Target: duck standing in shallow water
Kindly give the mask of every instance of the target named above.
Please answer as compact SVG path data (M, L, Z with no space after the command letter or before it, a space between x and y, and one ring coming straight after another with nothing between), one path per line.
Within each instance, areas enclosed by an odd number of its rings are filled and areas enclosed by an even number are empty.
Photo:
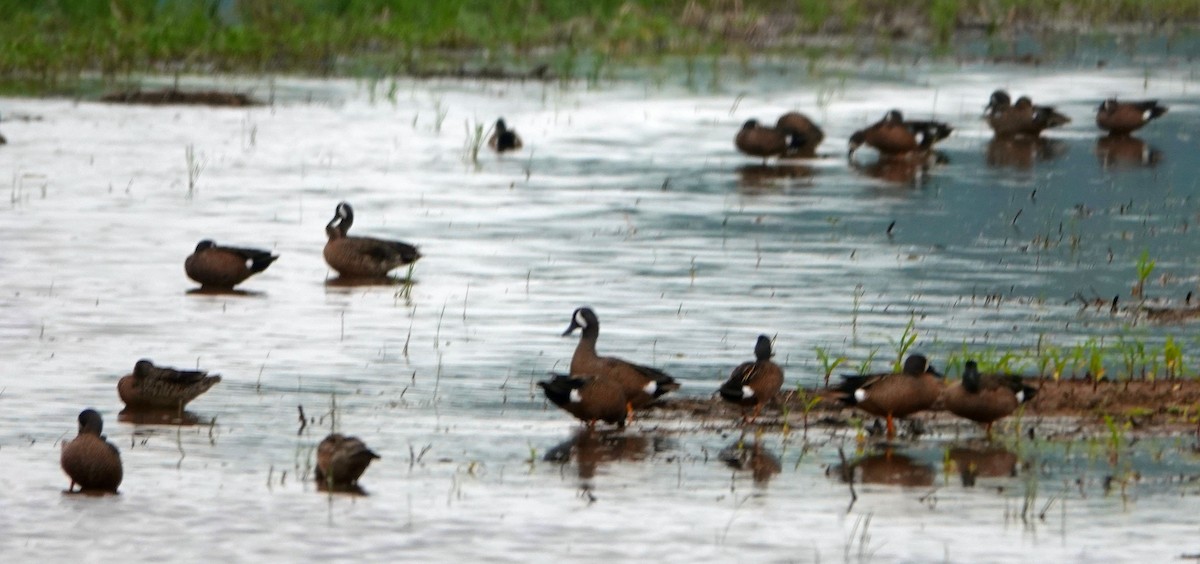
M913 354L906 359L901 373L885 373L866 375L843 376L843 383L837 388L842 394L841 400L848 405L855 406L872 415L886 417L888 438L895 437L894 418L903 417L930 408L938 398L942 389L940 375L923 355Z
M984 115L987 122L997 137L1010 136L1021 136L1038 137L1044 130L1061 126L1070 122L1069 118L1050 106L1034 105L1029 97L1021 96L1014 105L1008 93L1002 90L997 90L991 96Z
M357 488L358 480L372 461L381 457L367 447L363 441L356 437L334 433L329 435L318 445L315 478L320 485L332 490Z
M632 363L615 357L602 357L597 354L596 347L599 331L598 317L589 307L578 308L573 314L571 322L562 336L571 335L575 329L581 329L582 335L571 360L570 371L571 376L591 376L610 379L618 384L624 392L629 410L646 407L659 397L680 387L674 378L657 369Z
M762 158L764 165L770 157L780 157L791 151L798 151L805 145L805 138L799 133L774 127L764 127L755 119L747 120L735 136L735 145L738 150L747 155Z
M523 146L521 138L514 129L509 129L502 117L496 121L493 132L488 141L488 147L499 153L520 150Z
M1160 117L1167 112L1167 107L1161 105L1156 101L1119 102L1114 97L1104 101L1097 110L1096 122L1098 127L1106 131L1112 136L1128 135L1151 121Z
M377 278L386 277L389 272L397 267L413 263L422 257L416 246L401 242L368 237L352 236L347 234L354 221L354 213L348 202L342 202L337 205L333 219L325 226L328 240L324 248L323 254L327 264L345 278Z
M120 397L129 409L158 409L181 410L191 401L221 381L219 374L210 376L204 371L185 371L156 366L149 359L141 359L135 363L133 371L119 380L117 388Z
M994 422L1011 414L1021 405L1030 400L1036 395L1038 389L1025 385L1021 377L1016 375L980 374L976 361L966 361L961 382L951 386L943 392L942 399L945 408L956 415L985 425L987 436L991 437L992 426Z
M78 434L74 439L62 443L60 459L61 467L71 480L68 492L72 492L77 484L82 492L116 492L123 478L123 467L118 449L106 440L102 434L103 422L99 413L91 409L86 409L78 415Z
M756 341L754 362L745 362L734 368L728 380L717 390L724 400L745 407L753 407L753 413L749 421L756 420L764 405L776 396L783 384L783 370L770 359L773 355L770 337L761 334Z
M849 139L848 157L852 157L856 150L865 144L875 148L882 158L895 158L929 153L935 143L949 136L954 129L945 123L934 121L907 121L899 110L891 110L878 122L853 133Z
M265 270L279 257L268 251L250 248L218 246L211 240L206 239L199 242L194 251L185 261L185 271L189 278L201 284L201 289L229 290L253 275Z
M791 132L797 136L784 153L783 158L811 158L816 156L816 149L824 138L823 130L806 115L798 112L792 111L784 114L776 121L776 129Z
M584 376L572 376L554 373L551 380L538 382L548 399L557 406L584 422L589 429L594 428L596 421L602 421L623 428L632 410L624 390L614 379L588 375Z

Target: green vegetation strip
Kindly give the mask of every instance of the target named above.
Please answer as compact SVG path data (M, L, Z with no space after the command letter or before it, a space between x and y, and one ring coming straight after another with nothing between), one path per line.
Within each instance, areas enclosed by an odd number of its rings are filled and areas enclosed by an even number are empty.
M1024 24L1043 26L1055 21L1080 25L1183 23L1200 21L1200 0L937 0L913 3L894 0L587 0L289 0L285 2L258 0L0 0L0 74L4 81L48 84L86 72L97 72L106 77L145 72L283 72L357 75L383 72L421 75L468 53L489 63L530 61L549 66L554 76L574 77L580 52L600 61L673 55L712 56L793 46L814 34L920 38L933 44L948 41L956 30L968 27L997 31Z

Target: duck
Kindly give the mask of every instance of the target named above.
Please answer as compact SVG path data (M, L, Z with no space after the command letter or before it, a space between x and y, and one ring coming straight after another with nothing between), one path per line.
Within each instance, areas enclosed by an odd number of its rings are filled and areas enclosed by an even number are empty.
M279 256L264 250L249 248L219 246L211 239L200 240L193 253L185 260L185 271L188 277L201 284L202 289L230 290L251 276L267 269Z
M332 490L343 489L355 489L359 479L373 460L382 458L358 438L337 433L331 433L320 442L317 448L315 478L320 485Z
M738 150L747 155L762 158L764 165L770 157L780 157L791 151L798 151L806 145L804 134L795 131L763 126L755 119L750 119L744 123L742 127L735 136L735 145Z
M209 375L204 371L195 370L189 371L154 365L150 359L140 359L135 364L133 371L119 380L117 387L120 397L129 409L159 409L182 410L187 404L221 381L220 375Z
M783 155L784 158L811 158L816 156L816 149L824 138L823 130L805 114L793 110L782 115L776 122L776 129L782 131L789 131L796 136Z
M764 405L778 393L783 383L783 370L770 359L773 355L771 340L767 335L759 335L755 347L755 361L742 363L733 369L728 380L719 388L718 393L726 401L745 407L753 407L753 414L749 421L756 420Z
M597 421L602 421L623 428L632 409L626 398L625 390L613 379L589 375L579 375L575 376L552 373L551 380L538 382L538 386L542 388L547 398L553 403L585 423L589 429L594 428Z
M521 139L514 129L508 128L504 119L501 118L496 121L494 128L494 132L490 137L488 141L489 148L499 153L518 150L522 148L523 144Z
M413 263L422 257L417 247L407 243L369 237L349 236L348 232L353 223L354 217L353 208L346 202L341 202L336 206L334 218L326 225L327 242L322 253L328 265L344 277L355 278L377 278L386 277L389 272L395 268Z
M996 90L991 96L985 110L985 118L996 136L1023 136L1038 137L1044 130L1061 126L1070 122L1069 118L1050 106L1034 105L1028 96L1022 96L1013 104L1008 93L1003 90Z
M78 415L78 434L74 439L62 443L60 459L61 467L71 480L68 492L73 492L77 484L81 492L116 493L123 478L123 469L119 450L102 436L103 422L101 415L95 409L85 409Z
M581 329L581 338L572 357L569 373L573 376L591 376L610 379L618 384L625 393L628 411L647 406L666 393L676 390L681 386L674 378L657 369L632 363L615 357L602 357L597 354L596 347L600 326L598 318L590 307L582 307L575 310L570 323L563 336L571 335L576 329Z
M1109 98L1099 106L1096 117L1097 126L1113 136L1127 135L1144 126L1151 121L1160 117L1167 112L1168 108L1159 104L1156 100L1119 102L1116 98Z
M888 438L895 437L894 418L907 416L930 408L938 399L942 389L941 376L923 354L912 354L904 362L902 371L898 373L881 373L866 375L843 376L843 381L836 391L842 394L841 400L848 405L855 406L872 415L886 417Z
M899 110L894 109L887 112L881 120L867 127L854 132L849 139L849 149L848 156L852 157L856 150L864 144L874 147L883 158L905 157L910 155L927 153L935 143L949 136L954 129L946 123L934 121L906 121Z
M956 415L985 425L987 436L991 437L992 426L994 422L1011 414L1021 405L1031 400L1037 394L1037 389L1025 384L1021 376L1006 374L980 374L976 361L970 360L965 363L961 381L945 389L942 395L942 403L947 410Z

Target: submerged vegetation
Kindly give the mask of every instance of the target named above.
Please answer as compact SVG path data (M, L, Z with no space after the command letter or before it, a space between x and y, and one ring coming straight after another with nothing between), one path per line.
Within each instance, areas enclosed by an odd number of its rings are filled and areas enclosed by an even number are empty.
M678 54L694 64L699 57L737 56L776 49L811 51L830 48L828 38L841 35L944 46L960 31L981 31L989 35L1021 29L1142 24L1156 26L1169 21L1173 26L1200 21L1200 0L1143 1L1047 0L981 0L910 3L887 0L855 0L833 3L822 0L601 0L590 2L559 0L445 0L434 2L403 0L298 0L290 2L263 2L244 0L59 0L47 2L0 0L1 76L11 83L51 85L93 72L107 78L143 72L208 72L349 74L354 75L405 74L415 75L444 74L537 78L598 76L610 62ZM857 49L857 42L847 42L845 49ZM464 71L467 60L476 68Z

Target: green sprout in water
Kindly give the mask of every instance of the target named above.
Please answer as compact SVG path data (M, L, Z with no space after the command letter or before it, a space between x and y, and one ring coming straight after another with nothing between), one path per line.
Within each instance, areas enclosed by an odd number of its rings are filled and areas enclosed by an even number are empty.
M1138 280L1131 292L1132 296L1138 298L1142 298L1145 283L1153 271L1156 265L1156 261L1151 259L1147 250L1143 250L1137 261L1135 266L1138 278Z
M834 359L824 347L817 346L815 349L818 359L824 372L824 381L825 387L828 387L832 372L840 365L848 360L845 356L838 356Z
M916 342L918 334L915 328L915 320L912 316L906 325L898 341L893 341L893 345L897 348L897 356L893 366L894 372L899 372L903 365L903 360L907 353Z

